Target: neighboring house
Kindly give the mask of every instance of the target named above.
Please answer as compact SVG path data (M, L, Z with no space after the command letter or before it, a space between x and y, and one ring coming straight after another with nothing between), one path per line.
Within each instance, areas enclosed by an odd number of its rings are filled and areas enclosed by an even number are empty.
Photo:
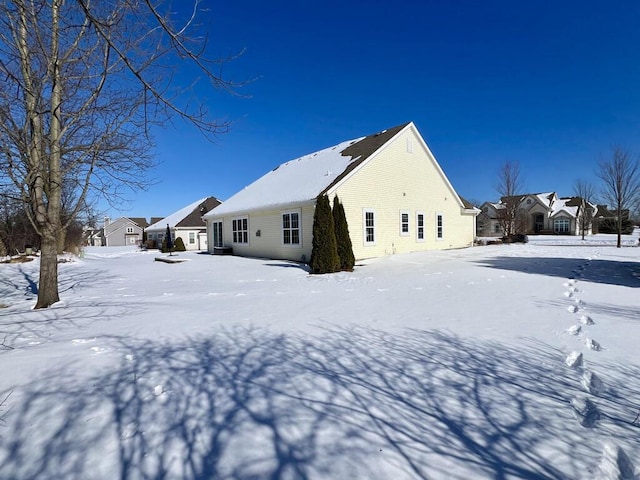
M479 211L459 197L413 123L408 123L372 135L344 142L334 146L287 162L277 167L233 196L219 207L205 216L210 253L231 247L235 255L294 260L308 262L311 256L314 211L317 195L325 193L332 200L337 195L343 204L356 259L423 250L467 247L473 244L475 229L475 218Z
M166 233L167 225L169 225L173 242L179 236L182 240L187 250L207 250L207 244L206 225L202 218L207 213L219 206L221 203L216 197L205 197L175 212L167 217L158 220L146 228L147 240L154 240L160 247Z
M593 221L595 233L603 232L604 233L613 233L617 231L617 222L618 216L615 210L613 211L609 210L606 205L597 205ZM632 230L630 219L630 213L629 209L623 209L621 212L623 227L623 231L627 228Z
M504 209L504 205L497 203L486 202L480 206L481 213L478 216L476 222L476 232L477 236L501 236L503 232L502 226L500 220L500 211Z
M91 226L83 226L83 236L85 240L85 244L88 246L102 246L103 228L98 228Z
M102 246L114 246L141 245L144 229L147 225L146 219L142 218L135 218L121 217L113 221L108 218L104 218L104 226L101 232L96 232L90 237L90 241L95 244L99 238Z
M501 236L503 232L501 216L507 202L514 200L518 203L515 233L528 234L554 234L577 235L581 234L581 218L587 209L587 217L596 210L596 206L586 202L581 197L558 197L554 191L545 193L525 194L516 197L502 198L499 203L484 202L480 208L482 212L479 216L477 222L477 236ZM591 222L587 221L585 225L585 234L592 234Z

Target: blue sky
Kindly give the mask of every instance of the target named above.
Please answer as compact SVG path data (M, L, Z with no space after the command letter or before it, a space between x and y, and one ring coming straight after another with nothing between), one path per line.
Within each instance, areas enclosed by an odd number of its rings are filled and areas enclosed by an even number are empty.
M594 172L598 159L608 154L613 145L621 145L636 155L640 148L640 1L419 1L285 2L280 0L227 2L209 0L200 19L208 25L210 55L226 56L245 49L244 54L224 67L226 77L237 82L252 80L234 96L214 91L203 83L196 90L214 117L233 121L231 131L210 144L198 131L180 123L157 132L157 167L151 175L159 182L145 192L131 193L128 207L110 214L143 217L168 215L201 197L212 195L224 200L282 162L354 138L413 120L459 195L479 201L496 200L497 169L507 160L519 161L527 192L556 191L561 195L571 195L575 179L582 178L596 182Z

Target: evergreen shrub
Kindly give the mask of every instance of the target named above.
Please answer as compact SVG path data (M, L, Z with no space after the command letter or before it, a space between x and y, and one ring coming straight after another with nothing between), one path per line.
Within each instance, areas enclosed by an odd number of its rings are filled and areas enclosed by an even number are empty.
M346 217L344 208L338 197L334 197L332 214L333 212L336 241L341 270L346 271L352 271L355 264L355 260Z
M174 251L182 252L186 251L186 247L185 246L182 238L178 236L175 241L174 246Z
M316 206L314 215L312 251L309 265L312 273L316 274L329 273L340 271L340 259L338 254L333 216L330 204L327 195L318 195L316 202Z

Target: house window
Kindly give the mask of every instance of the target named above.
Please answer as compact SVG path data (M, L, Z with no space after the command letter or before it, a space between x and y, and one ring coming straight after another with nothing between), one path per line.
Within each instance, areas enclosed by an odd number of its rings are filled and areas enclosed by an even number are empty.
M405 211L401 211L400 214L400 235L403 236L408 236L409 234L409 212Z
M436 217L436 235L438 240L444 239L443 238L443 215L441 214L437 214Z
M127 226L126 229L126 233L129 234L133 234L134 232L134 228L131 226Z
M558 218L554 220L554 231L557 233L569 233L570 227L570 222L568 218Z
M501 228L500 224L495 224L494 227L494 233L500 234L501 232Z
M364 210L363 214L364 218L364 245L375 245L375 212L372 210Z
M424 241L424 213L420 212L419 211L416 215L416 240L420 242L420 241Z
M191 245L195 244L195 233L193 232L189 232L189 239L188 241Z
M222 226L223 222L222 221L212 222L213 230L213 246L216 247L222 247L223 245Z
M528 204L526 205L530 205L531 203L531 199L527 199L526 203Z
M240 217L242 218L233 219L232 224L232 231L233 243L242 244L248 244L248 217Z
M129 243L131 244L135 244L137 240L137 238L135 237L130 237L129 239Z
M284 212L282 215L282 222L283 244L286 246L300 246L300 225L299 220L300 216L300 212Z

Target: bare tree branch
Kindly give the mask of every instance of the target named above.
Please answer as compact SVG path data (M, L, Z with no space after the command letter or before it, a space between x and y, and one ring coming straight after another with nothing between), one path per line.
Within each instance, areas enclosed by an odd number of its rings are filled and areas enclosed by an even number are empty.
M228 121L212 119L203 104L187 97L185 87L177 80L184 77L185 68L205 77L214 90L232 93L241 85L226 80L218 73L227 59L207 59L206 34L201 36L196 22L202 0L195 0L185 9L173 11L165 0L116 0L109 2L94 0L6 0L0 4L0 184L11 183L41 241L41 265L37 308L46 307L58 301L57 276L57 250L62 245L66 229L81 211L101 196L116 205L126 191L144 190L149 184L148 171L153 165L151 128L178 118L194 126L210 139L228 130Z
M516 161L506 161L501 166L498 175L498 181L496 189L500 196L500 207L502 208L497 209L498 221L502 229L504 237L508 237L515 234L522 233L523 226L518 215L518 209L522 199L523 182L519 163Z
M574 184L574 195L579 199L580 203L577 219L582 238L584 241L586 232L592 231L596 205L593 205L595 194L595 189L594 185L583 179L579 179Z
M629 210L637 204L640 198L640 164L637 158L632 158L628 151L620 146L613 146L610 158L602 158L598 163L598 169L596 173L602 182L602 197L612 208L616 215L617 237L617 247L621 248L621 238L624 219L629 217Z

